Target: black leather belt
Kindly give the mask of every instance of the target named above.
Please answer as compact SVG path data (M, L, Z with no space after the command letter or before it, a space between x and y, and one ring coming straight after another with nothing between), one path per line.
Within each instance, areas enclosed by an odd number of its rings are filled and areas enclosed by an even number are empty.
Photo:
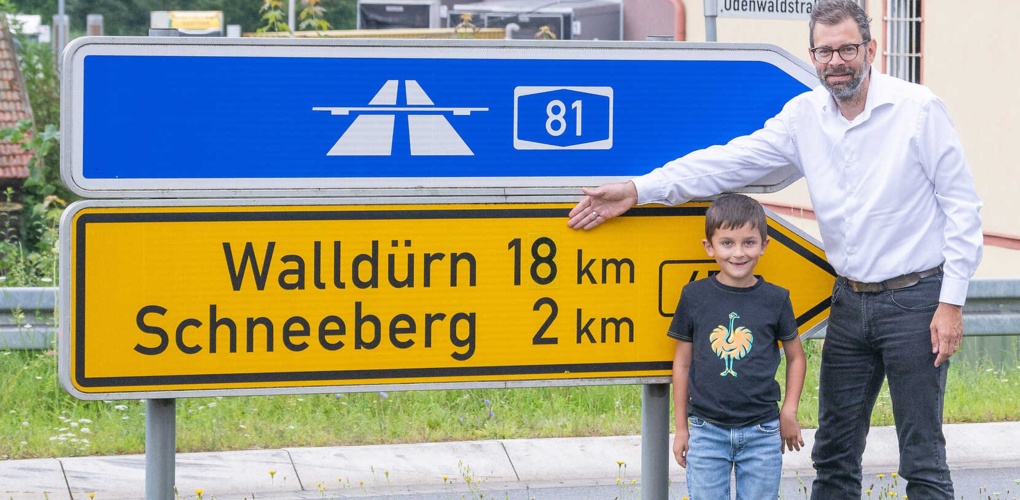
M939 274L942 270L941 264L940 266L927 270L907 274L876 283L860 282L844 278L845 282L850 286L852 290L858 293L875 293L889 290L893 290L907 288L916 284L922 279Z

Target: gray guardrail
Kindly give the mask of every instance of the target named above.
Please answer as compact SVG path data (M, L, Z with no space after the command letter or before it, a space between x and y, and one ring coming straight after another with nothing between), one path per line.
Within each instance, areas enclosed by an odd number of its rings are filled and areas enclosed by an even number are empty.
M34 288L0 288L0 349L45 349L54 348L58 322L56 312L58 290L55 286ZM967 303L964 309L965 336L999 336L1020 335L1020 279L1008 278L973 279L969 286ZM824 338L825 331L823 330L811 338Z
M986 278L970 280L966 304L964 308L964 336L1005 336L1020 335L1020 279L1010 278ZM810 338L817 339L825 339L825 329Z
M1020 279L1004 278L1002 279L980 279L971 281L968 291L968 299L964 309L964 323L965 335L1020 335Z
M56 347L55 342L58 320L56 313L58 287L26 287L24 288L0 288L0 349L48 349Z

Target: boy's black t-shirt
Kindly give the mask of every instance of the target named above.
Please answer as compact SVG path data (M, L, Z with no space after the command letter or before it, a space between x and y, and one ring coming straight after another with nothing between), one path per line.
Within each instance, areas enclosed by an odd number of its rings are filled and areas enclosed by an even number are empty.
M786 289L766 282L759 277L756 284L747 288L736 288L721 284L714 276L690 283L684 287L668 333L671 338L693 343L693 354L690 368L688 414L725 428L744 427L776 419L779 415L780 386L775 377L780 361L778 340L792 340L798 333L789 293Z

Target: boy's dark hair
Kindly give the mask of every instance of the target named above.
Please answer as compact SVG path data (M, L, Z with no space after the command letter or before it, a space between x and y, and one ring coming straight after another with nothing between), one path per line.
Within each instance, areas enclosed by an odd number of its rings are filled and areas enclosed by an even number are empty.
M714 200L706 212L706 238L710 241L717 229L735 229L750 224L751 228L759 231L763 241L767 236L767 219L763 208L759 202L745 195L739 194L724 194Z
M822 0L817 2L810 15L809 26L809 41L810 47L814 47L813 35L816 24L822 24L830 26L837 25L848 19L854 19L865 42L871 40L870 27L870 20L864 10L856 0Z

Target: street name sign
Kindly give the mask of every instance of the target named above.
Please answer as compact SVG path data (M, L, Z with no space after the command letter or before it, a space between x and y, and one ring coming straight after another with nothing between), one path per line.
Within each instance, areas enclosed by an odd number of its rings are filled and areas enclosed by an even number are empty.
M706 0L706 12L714 5L719 17L753 18L758 19L779 19L808 21L817 0Z
M110 37L83 37L68 45L63 61L61 171L65 183L79 195L96 198L300 197L507 196L507 200L563 201L578 194L578 187L634 177L691 151L725 142L758 129L792 97L818 85L814 69L778 47L760 44L458 40L221 39ZM792 166L754 183L751 191L775 191L801 176Z
M221 201L191 206L184 201L94 200L71 204L61 222L60 380L69 393L82 399L145 398L435 388L668 382L675 343L665 335L683 285L718 270L702 246L705 202L673 207L639 207L591 232L570 230L565 224L571 204L491 204L331 205L320 199L301 205ZM768 230L773 241L757 270L767 280L789 289L802 336L824 327L834 275L814 241L771 217Z

